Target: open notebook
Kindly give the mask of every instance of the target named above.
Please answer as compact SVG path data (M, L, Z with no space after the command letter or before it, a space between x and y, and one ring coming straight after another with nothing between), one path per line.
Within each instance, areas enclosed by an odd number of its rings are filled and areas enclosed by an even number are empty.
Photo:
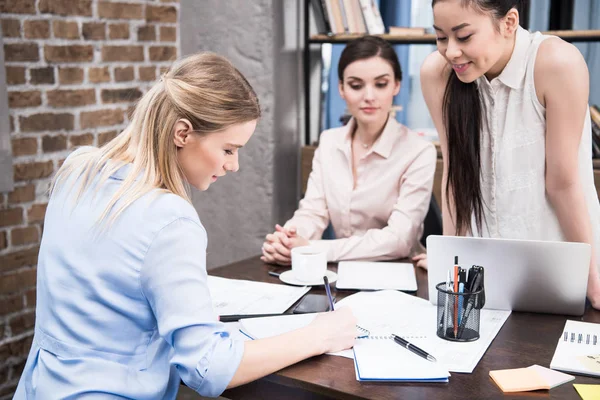
M407 263L373 262L340 262L338 265L338 280L336 284L336 288L341 289L354 289L367 290L390 289L406 291L417 291L417 283L413 264Z
M600 324L591 323L571 320L567 320L562 334L558 342L554 355L550 364L550 368L574 373L587 375L600 376Z
M357 381L387 381L420 382L448 382L449 372L442 364L429 361L417 355L394 342L392 336L369 336L369 337L357 339L354 348L355 367Z

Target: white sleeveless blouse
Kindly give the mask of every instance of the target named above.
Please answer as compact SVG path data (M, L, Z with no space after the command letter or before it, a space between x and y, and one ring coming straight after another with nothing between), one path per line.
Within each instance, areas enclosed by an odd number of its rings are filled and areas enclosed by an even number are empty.
M534 81L534 67L539 44L548 36L518 28L516 41L512 56L502 73L490 83L484 75L476 81L483 101L481 148L481 185L484 214L482 232L478 232L472 217L472 229L475 236L536 240L563 241L564 237L556 215L546 193L545 186L545 148L546 126L545 109L537 98ZM591 122L588 108L585 118L579 152L579 170L594 235L594 246L600 269L600 205L594 183L591 150Z

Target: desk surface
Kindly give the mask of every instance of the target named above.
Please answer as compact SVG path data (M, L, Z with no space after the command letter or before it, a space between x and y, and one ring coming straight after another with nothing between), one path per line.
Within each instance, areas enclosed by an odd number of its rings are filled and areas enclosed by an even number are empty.
M346 399L497 399L580 399L572 383L600 384L600 378L577 376L575 380L549 391L526 392L504 395L489 377L489 370L524 367L536 364L548 367L567 318L563 316L529 313L513 312L477 366L472 374L452 373L449 383L369 383L356 381L353 361L345 358L325 355L303 361L253 383L224 392L224 396L231 399L251 399L260 398L313 399L341 398ZM268 275L268 270L283 271L287 269L266 265L257 257L212 270L209 274L229 278L244 279L274 283L280 283L279 279ZM428 298L426 272L417 269L418 297ZM581 320L600 323L600 313L589 308ZM336 291L333 286L334 295L339 299L353 293L353 291ZM324 288L312 288L311 293L324 293ZM336 266L330 263L329 268L336 271Z

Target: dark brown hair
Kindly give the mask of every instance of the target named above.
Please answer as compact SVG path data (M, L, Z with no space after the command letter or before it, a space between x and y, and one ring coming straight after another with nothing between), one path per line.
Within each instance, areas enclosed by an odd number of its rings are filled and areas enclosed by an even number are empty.
M402 70L396 53L392 46L385 40L379 37L373 36L364 36L357 39L350 41L342 52L338 65L338 73L339 81L343 82L343 75L344 71L348 65L355 61L375 57L380 57L387 61L392 67L394 74L394 78L397 82L402 80Z
M449 76L443 99L443 106L442 115L447 136L448 152L448 167L445 191L447 200L449 196L449 188L452 187L455 210L456 234L460 234L471 229L471 216L474 215L477 228L481 233L484 207L481 190L481 176L480 140L482 125L482 108L480 96L475 82L465 83L460 80L455 73L451 72ZM490 14L496 20L502 18L514 7L520 12L525 0L461 0L461 7L473 7L476 11ZM437 3L444 0L432 0L432 8Z

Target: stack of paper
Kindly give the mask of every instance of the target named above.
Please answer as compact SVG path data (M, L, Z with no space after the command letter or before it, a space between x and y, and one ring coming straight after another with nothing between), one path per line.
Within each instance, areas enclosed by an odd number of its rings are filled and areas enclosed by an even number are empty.
M554 355L550 364L550 368L569 372L589 375L600 376L600 324L591 323L571 320L567 320L562 334L558 341Z
M350 289L369 290L390 289L408 291L417 291L417 283L413 264L407 263L369 262L340 262L338 265L338 280L335 286L339 289Z
M550 389L575 379L575 377L537 365L533 365L527 368L508 369L502 370L490 371L490 376L503 392L519 392L546 389Z
M213 308L217 315L254 314L283 313L307 292L310 290L310 287L296 287L292 286L244 280L229 279L213 276L208 276L208 287L212 298Z

